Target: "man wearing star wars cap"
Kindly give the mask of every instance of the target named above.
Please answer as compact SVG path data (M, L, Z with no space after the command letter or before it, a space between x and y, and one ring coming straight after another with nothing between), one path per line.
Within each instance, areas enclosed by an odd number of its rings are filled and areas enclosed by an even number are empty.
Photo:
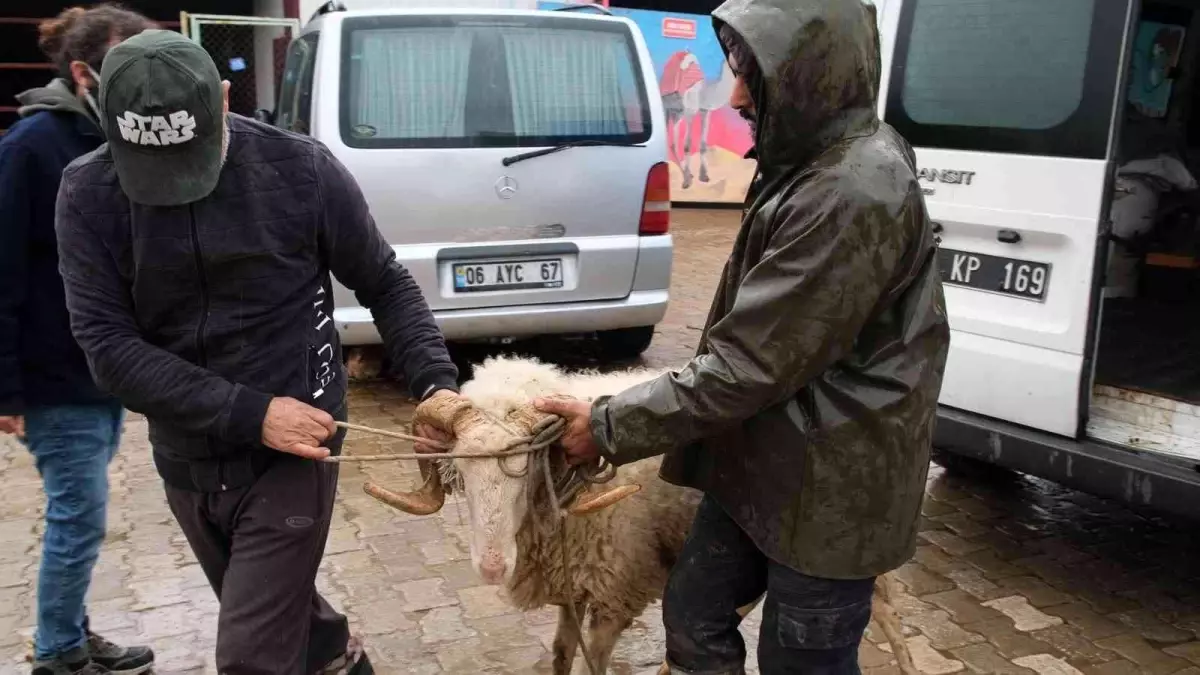
M340 450L344 434L334 423L346 419L346 381L333 314L332 272L371 311L392 363L397 364L416 399L455 395L457 372L421 292L376 228L360 190L345 168L317 141L228 112L228 86L205 50L175 32L151 30L116 45L103 62L99 102L107 143L65 169L55 212L60 258L72 330L99 385L148 418L153 455L172 510L220 601L216 664L221 673L371 673L371 667L345 620L315 591L314 580L326 541L336 489L337 465L313 461Z
M141 40L146 45L126 44L123 49L114 49L104 63L101 79L111 84L101 92L105 131L122 190L134 202L157 207L193 203L211 194L220 179L225 153L228 82L223 82L207 52L174 32L160 31Z

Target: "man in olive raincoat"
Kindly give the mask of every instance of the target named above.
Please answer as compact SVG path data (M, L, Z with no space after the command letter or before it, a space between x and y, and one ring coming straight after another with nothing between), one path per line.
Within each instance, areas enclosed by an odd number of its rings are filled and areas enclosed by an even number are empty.
M873 578L903 564L913 553L949 336L932 232L909 145L875 114L881 60L874 11L860 0L728 0L713 13L715 25L738 81L731 104L753 122L759 173L696 355L683 369L592 403L539 401L540 408L571 420L562 446L576 464L602 455L618 465L665 453L661 477L705 492L693 529L668 583L664 600L668 664L675 673L742 673L745 656L736 609L766 593L758 656L762 673L857 673L857 648L870 616Z

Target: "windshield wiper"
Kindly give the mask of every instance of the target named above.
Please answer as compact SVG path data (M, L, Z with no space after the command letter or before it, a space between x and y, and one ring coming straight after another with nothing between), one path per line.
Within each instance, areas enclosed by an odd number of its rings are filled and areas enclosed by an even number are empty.
M576 147L597 146L624 147L632 147L641 148L646 146L642 144L594 140L579 140L564 143L550 147L510 156L502 159L502 165L507 167L518 162L551 154L567 149Z

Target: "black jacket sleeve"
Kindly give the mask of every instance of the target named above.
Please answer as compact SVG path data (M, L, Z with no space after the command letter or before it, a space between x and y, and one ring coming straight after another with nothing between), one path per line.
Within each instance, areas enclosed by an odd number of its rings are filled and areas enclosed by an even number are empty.
M24 406L21 370L19 360L20 341L18 313L26 295L28 274L28 235L32 213L29 180L33 175L33 157L25 148L12 143L0 146L0 416L21 414Z
M400 368L414 397L422 400L438 389L456 390L458 370L450 358L441 333L419 287L408 272L396 259L395 254L376 226L359 187L349 172L324 145L317 143L314 158L323 213L323 221L320 226L320 242L330 270L339 281L354 292L361 305L370 309L391 361Z
M60 273L63 279L72 332L84 352L97 385L117 396L128 409L167 421L186 430L210 434L238 446L257 446L261 441L262 424L271 396L225 379L143 340L135 321L130 293L105 242L90 229L86 220L73 205L71 195L72 172L68 166L57 196L56 215Z

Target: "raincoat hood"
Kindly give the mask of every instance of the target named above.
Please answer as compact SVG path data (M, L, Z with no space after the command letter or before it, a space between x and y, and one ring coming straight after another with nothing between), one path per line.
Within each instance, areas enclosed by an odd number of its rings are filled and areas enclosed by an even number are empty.
M741 36L756 59L762 75L763 92L752 92L757 110L755 153L765 173L802 165L847 135L872 132L877 121L875 113L880 74L880 48L874 7L859 0L727 0L712 13L717 32L726 24Z
M23 118L41 111L53 111L72 112L82 115L95 124L96 119L84 102L80 100L66 80L62 78L55 78L47 86L30 89L15 96L21 105L18 109L18 115Z

